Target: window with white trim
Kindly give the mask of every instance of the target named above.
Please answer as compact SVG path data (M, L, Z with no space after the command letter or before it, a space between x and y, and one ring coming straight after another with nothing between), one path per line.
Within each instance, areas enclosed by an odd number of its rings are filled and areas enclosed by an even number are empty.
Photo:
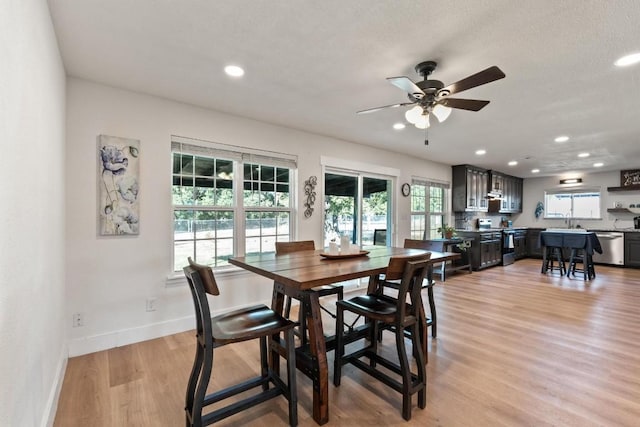
M295 157L277 153L246 149L218 144L200 145L184 138L174 137L172 144L172 198L174 222L173 270L180 271L190 255L196 262L215 267L228 266L228 258L238 255L275 251L275 241L289 241L292 235L294 214L293 201L293 186L297 161Z
M448 215L448 206L447 202L448 198L449 184L428 180L414 178L412 181L411 196L411 239L430 239L441 238L442 234L437 231L444 223L445 219Z
M599 189L588 189L583 188L572 190L563 189L545 191L545 203L544 218L549 219L557 218L564 219L601 219L601 195Z

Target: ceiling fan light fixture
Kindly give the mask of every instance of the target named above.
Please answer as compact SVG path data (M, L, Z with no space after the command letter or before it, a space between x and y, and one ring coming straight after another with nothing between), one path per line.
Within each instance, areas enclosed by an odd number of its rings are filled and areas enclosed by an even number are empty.
M640 62L640 53L634 53L621 57L613 64L619 67L623 67L635 64L639 62Z
M444 106L445 105L440 104L436 104L432 111L440 123L444 122L449 116L451 114L452 108Z
M414 124L416 128L421 129L425 129L430 127L429 116L426 114L422 115L421 115L419 119Z
M414 107L410 109L405 113L405 117L408 122L414 124L416 124L420 119L422 117L423 111L422 107L418 106L414 106Z

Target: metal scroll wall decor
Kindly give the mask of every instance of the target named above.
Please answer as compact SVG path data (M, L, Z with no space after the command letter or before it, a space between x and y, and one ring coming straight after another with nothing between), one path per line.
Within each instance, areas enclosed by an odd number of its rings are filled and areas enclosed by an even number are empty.
M310 218L312 215L314 209L313 206L315 202L316 195L315 188L317 184L317 176L310 176L305 182L304 188L306 200L305 199L304 205L306 208L304 212L305 218Z

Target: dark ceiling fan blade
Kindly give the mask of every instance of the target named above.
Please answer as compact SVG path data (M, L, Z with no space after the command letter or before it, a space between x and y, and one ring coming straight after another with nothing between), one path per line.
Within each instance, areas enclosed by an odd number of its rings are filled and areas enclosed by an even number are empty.
M374 108L358 111L357 110L356 114L365 114L389 108L395 108L403 106L411 105L416 104L412 102L408 102L406 103L398 103Z
M450 85L438 92L447 92L448 95L457 93L482 85L504 78L505 74L495 65L468 77Z
M407 77L403 76L397 77L390 77L386 79L395 86L401 89L417 98L421 98L425 95L424 91L417 86L414 82Z
M445 98L437 103L451 108L462 109L472 111L478 111L490 103L490 101L482 100L463 99L451 98Z

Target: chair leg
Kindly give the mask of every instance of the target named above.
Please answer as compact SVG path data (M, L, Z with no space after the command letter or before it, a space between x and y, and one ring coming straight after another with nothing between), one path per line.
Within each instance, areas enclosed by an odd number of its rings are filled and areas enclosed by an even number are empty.
M333 382L336 387L340 386L341 375L342 359L344 352L343 333L344 335L344 316L343 309L339 306L337 306L336 317L336 335L335 339L334 362L334 378Z
M418 348L419 353L415 356L417 364L417 377L418 381L422 386L418 392L418 407L422 409L426 408L426 386L427 382L426 377L426 370L427 354L422 351L422 343L416 340L420 340L420 334L416 338L412 340L414 348ZM418 329L417 325L413 325L412 328L411 336L414 337L414 334L417 333Z
M203 359L200 374L195 392L192 412L191 414L193 427L202 427L202 411L208 385L211 377L213 360L213 348L203 348Z
M185 401L185 410L186 426L188 427L193 425L191 420L194 420L194 406L195 392L203 365L204 355L203 347L199 344L197 344L196 353L192 369L188 383Z
M575 249L572 249L570 255L569 264L566 275L568 277L573 274L575 277L575 270L576 258L575 258L577 254Z
M295 351L295 347L293 329L285 330L285 340L287 348L287 376L288 396L287 396L289 404L289 420L290 426L296 427L298 422L297 407L297 391L296 372Z
M409 362L404 341L404 328L400 325L396 325L396 345L399 359L402 382L402 417L408 421L411 419L411 395L410 391L411 383L411 375ZM414 332L418 332L414 328ZM419 343L419 338L417 342Z
M268 358L267 343L267 337L260 337L259 342L260 340L260 353L261 373L261 377L266 378L269 374ZM262 389L265 391L269 389L269 382L267 381L262 385Z
M378 354L378 344L382 339L382 328L380 328L380 322L373 320L371 323L370 347L373 354ZM373 368L377 367L377 362L375 358L369 358L369 365Z
M427 294L430 307L431 325L431 332L432 338L437 338L437 318L436 309L433 290L433 286L428 288Z

